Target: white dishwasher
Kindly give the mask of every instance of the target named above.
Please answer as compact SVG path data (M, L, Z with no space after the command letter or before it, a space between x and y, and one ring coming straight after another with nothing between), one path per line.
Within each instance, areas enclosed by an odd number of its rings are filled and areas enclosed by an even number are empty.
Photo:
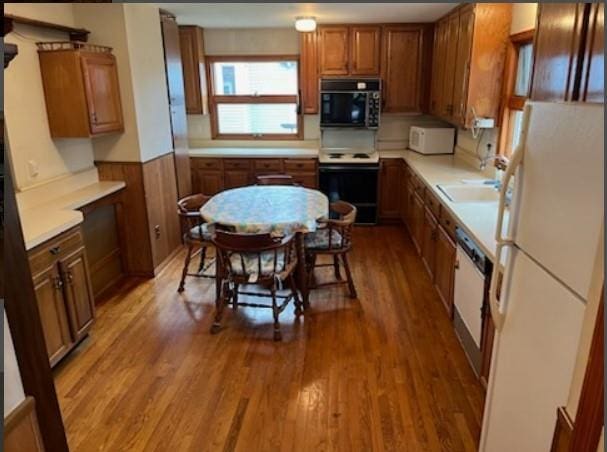
M454 287L454 325L456 333L474 370L478 375L481 363L481 354L480 350L483 320L483 305L492 266L490 262L476 244L462 229L458 228L457 233L456 265Z

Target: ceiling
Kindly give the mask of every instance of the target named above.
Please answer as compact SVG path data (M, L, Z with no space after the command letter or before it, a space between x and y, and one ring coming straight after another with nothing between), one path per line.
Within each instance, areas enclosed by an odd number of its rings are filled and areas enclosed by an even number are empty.
M317 18L318 23L360 23L433 22L455 7L457 3L156 3L161 8L167 10L176 15L179 23L185 25L197 25L207 28L250 28L273 27L293 27L295 17L303 15L311 15Z

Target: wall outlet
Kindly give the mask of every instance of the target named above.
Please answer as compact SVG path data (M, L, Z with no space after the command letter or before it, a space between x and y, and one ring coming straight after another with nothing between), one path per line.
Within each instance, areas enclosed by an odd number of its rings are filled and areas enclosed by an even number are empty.
M492 118L474 118L473 121L473 128L482 129L490 129L495 127L495 120Z
M28 160L27 164L29 177L32 179L36 178L39 174L39 166L37 161L33 160Z

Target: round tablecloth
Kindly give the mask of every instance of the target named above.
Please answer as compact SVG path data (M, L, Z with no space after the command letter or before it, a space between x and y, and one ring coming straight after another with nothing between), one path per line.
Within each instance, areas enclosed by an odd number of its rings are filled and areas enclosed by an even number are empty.
M328 216L328 198L319 191L301 187L287 186L249 186L224 191L212 197L200 210L201 214L205 221L234 227L237 232L271 232L279 235L283 235L295 232L311 232L317 229L316 220Z

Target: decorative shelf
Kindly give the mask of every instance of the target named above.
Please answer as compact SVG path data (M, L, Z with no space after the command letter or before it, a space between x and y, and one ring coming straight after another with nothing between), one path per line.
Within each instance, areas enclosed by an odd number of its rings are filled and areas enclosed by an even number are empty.
M3 36L11 32L15 23L44 28L51 29L64 32L68 34L71 41L76 41L85 42L88 40L89 30L80 28L76 28L58 24L32 19L22 17L9 14L4 14L3 32Z

